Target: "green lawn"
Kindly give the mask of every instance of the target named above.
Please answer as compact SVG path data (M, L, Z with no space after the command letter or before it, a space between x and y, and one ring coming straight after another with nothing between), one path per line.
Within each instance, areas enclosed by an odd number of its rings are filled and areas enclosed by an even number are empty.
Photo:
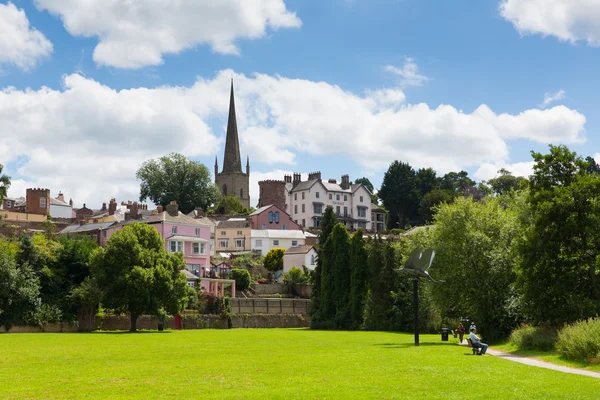
M579 376L528 366L491 356L472 356L470 350L453 342L441 342L438 335L421 335L421 347L415 348L410 334L367 332L324 332L301 329L276 329L252 330L237 329L142 333L44 334L0 334L0 399L49 398L101 398L296 399L399 399L455 399L459 398L476 399L598 399L600 395L600 379Z

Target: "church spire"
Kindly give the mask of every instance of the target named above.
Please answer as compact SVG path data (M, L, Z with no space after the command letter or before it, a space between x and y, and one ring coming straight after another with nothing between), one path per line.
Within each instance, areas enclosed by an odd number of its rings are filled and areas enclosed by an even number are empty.
M223 168L223 173L242 172L240 152L236 118L234 98L233 79L231 81L231 87L229 111L227 130Z

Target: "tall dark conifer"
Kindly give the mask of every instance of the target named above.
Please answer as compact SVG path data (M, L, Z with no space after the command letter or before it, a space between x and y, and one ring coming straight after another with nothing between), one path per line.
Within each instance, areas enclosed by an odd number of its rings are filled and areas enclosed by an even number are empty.
M362 326L363 320L364 308L368 282L368 254L365 246L365 242L363 236L363 231L359 229L352 237L350 248L350 266L351 270L350 285L350 313L353 329L358 329Z
M321 291L322 293L323 269L323 261L326 257L325 252L325 244L334 227L337 222L337 218L331 206L328 206L326 209L320 224L321 232L319 236L318 257L314 275L313 287L312 291L310 312L311 316L311 326L316 327L323 320L321 310L322 300Z
M330 252L331 258L326 259L332 267L334 287L335 321L336 327L342 329L348 329L351 327L350 308L350 279L351 275L350 260L350 240L346 227L342 224L337 224L334 228L330 237L332 248Z

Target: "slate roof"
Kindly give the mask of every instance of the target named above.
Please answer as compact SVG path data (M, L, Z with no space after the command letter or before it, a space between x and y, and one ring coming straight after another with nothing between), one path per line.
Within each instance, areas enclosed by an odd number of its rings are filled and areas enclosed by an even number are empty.
M305 246L301 246L291 247L286 250L284 254L307 254L310 250L314 248L314 246L310 245L303 245Z
M222 221L218 221L217 223L217 227L221 229L234 228L246 228L250 227L250 221L243 219L244 220L239 219L233 220L229 219L231 220Z
M50 204L53 205L65 206L69 206L69 204L65 202L55 198L50 197Z
M166 210L160 213L148 216L147 221L151 223L154 222L164 222L177 224L200 225L207 225L202 223L198 220L188 216L179 211L177 216L170 215Z
M68 226L61 231L60 234L71 233L80 233L92 231L97 230L103 230L108 228L112 226L116 222L105 222L101 223L97 223L87 224L82 225L76 224Z

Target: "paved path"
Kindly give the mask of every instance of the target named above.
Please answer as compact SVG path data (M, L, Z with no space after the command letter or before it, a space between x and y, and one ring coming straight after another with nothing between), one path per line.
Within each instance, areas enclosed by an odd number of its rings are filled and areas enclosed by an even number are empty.
M535 359L494 350L488 347L486 354L488 354L524 364L558 371L568 373L592 377L600 379L600 372L596 372L553 364ZM458 345L468 346L465 340L465 342Z

